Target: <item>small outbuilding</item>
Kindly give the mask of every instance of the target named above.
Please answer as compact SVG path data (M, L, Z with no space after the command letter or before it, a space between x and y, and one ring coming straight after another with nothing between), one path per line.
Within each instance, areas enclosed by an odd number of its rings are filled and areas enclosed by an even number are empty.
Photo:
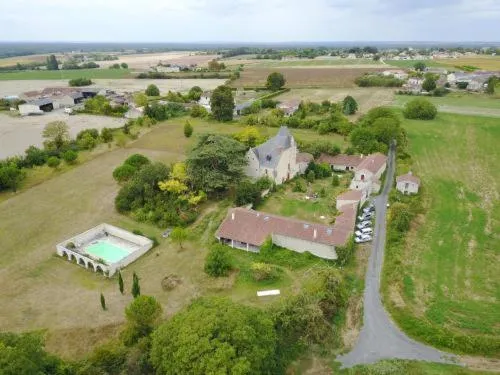
M54 108L54 104L52 99L47 98L38 99L24 104L19 105L19 111L22 116L30 115L35 114L42 114L45 112L51 112Z
M413 175L411 171L404 175L398 176L396 179L396 189L404 194L414 194L418 193L420 185L420 180L417 176Z

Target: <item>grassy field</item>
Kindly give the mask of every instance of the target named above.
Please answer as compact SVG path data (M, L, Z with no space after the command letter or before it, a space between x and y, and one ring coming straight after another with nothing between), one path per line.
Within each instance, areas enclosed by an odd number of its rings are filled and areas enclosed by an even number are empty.
M397 323L412 336L444 349L463 353L499 357L500 329L500 309L498 300L500 296L500 275L498 271L500 243L500 171L498 167L500 132L497 119L441 114L434 121L405 121L409 139L409 149L414 161L414 171L423 181L422 196L426 214L418 218L409 234L404 249L393 249L386 254L383 287L385 301Z
M468 66L472 66L477 67L483 70L489 70L500 71L500 56L475 56L471 57L462 57L455 59L448 59L438 60L440 64L453 68L457 69L457 67Z
M339 193L347 189L351 178L348 174L342 176L340 187L333 187L331 184L331 178L326 178L314 181L312 184L307 184L304 178L302 179L307 186L308 192L304 193L300 192L293 192L294 181L288 184L274 194L258 207L259 210L273 214L296 218L302 220L327 224L331 223L336 215L336 211L335 207L336 197ZM315 193L321 196L313 200L305 198L308 193ZM319 193L324 189L326 195L322 197Z
M442 68L447 66L446 65L441 63L441 60L438 61L434 60L421 60L423 61L417 60L384 60L384 62L388 65L403 68L413 68L416 63L418 62L422 62L428 67L438 67Z
M383 68L352 67L347 68L343 67L325 66L285 67L279 65L275 67L260 67L256 64L245 68L241 73L241 78L232 82L231 86L240 88L247 87L264 86L269 74L276 71L281 73L285 76L286 82L286 87L293 88L329 88L333 87L337 88L354 87L354 80L366 72L383 71Z
M500 110L500 95L487 95L463 92L464 93L451 93L444 97L428 97L427 99L434 103L436 105L440 105L465 108L464 107L476 108L493 109ZM403 105L415 97L404 95L397 95L395 98L395 104L399 105Z
M124 318L124 309L132 299L129 293L121 296L115 279L108 279L70 263L55 255L55 245L63 240L103 222L113 224L129 230L140 229L144 234L156 236L160 241L159 246L123 270L126 291L130 290L132 273L136 271L141 280L141 289L144 294L155 296L163 306L166 318L198 296L212 294L227 296L251 304L266 304L274 299L258 300L254 293L264 286L277 286L286 294L299 290L306 271L317 262L296 263L297 267L288 268L281 264L282 277L273 284L257 283L249 279L247 270L252 259L238 250L233 250L240 272L223 279L211 279L203 271L207 242L212 240L215 229L226 212L227 204L210 204L203 208L201 216L190 231L195 241L186 243L183 250L169 241L161 239L161 230L148 224L140 224L128 217L120 215L114 210L114 198L120 186L112 179L112 171L133 153L141 153L153 159L169 163L184 159L186 151L196 140L196 135L205 132L232 133L240 129L238 125L192 121L195 132L193 137L186 139L183 134L184 118L157 125L148 133L125 147L106 152L86 162L50 175L43 173L38 184L16 194L9 194L8 198L0 203L0 236L2 243L0 250L0 281L4 287L0 291L0 329L17 331L48 329L48 349L69 358L80 358L100 342L116 335ZM167 292L162 289L161 280L169 274L177 274L183 283L172 291ZM295 133L298 137L311 140L325 138L312 131L299 130ZM99 303L99 294L105 294L108 310L103 313ZM278 129L263 129L273 135ZM341 143L342 138L329 137Z
M371 59L344 59L322 58L317 58L315 59L285 60L286 61L274 60L256 60L258 65L258 66L271 67L319 67L323 66L350 67L354 67L358 66L369 67L371 66L376 67L383 67L383 64L379 61L375 61Z
M13 80L53 80L70 79L83 77L87 78L104 79L113 79L134 78L129 69L80 69L78 70L60 70L56 71L40 70L25 71L5 72L0 72L0 81Z

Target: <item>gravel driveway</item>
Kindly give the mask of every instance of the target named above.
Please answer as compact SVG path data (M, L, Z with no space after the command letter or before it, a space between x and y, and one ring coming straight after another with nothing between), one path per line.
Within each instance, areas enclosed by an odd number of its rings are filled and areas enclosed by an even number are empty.
M386 231L386 216L388 196L394 182L395 158L395 149L391 148L389 155L386 179L382 194L375 198L376 216L376 224L374 231L373 250L370 257L365 281L363 326L356 344L352 351L337 358L344 367L351 367L358 364L369 364L384 359L398 358L436 362L456 362L456 357L439 351L431 347L419 343L406 336L393 322L383 307L379 291L381 274L383 262Z

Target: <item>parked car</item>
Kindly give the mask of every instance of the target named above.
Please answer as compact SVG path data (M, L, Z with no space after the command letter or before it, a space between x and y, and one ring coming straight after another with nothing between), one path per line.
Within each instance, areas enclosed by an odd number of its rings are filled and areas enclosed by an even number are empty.
M372 240L372 237L368 235L361 235L363 236L359 236L355 237L355 243L363 243L368 242Z
M361 231L364 235L365 234L371 235L373 232L372 228L365 228L361 229Z
M355 232L355 235L358 237L360 237L364 234L362 232L358 230L358 231Z
M359 223L358 223L356 227L360 229L362 229L370 226L371 225L371 221L363 221Z
M366 213L370 213L375 211L375 207L372 205L369 206L363 209L363 212Z
M358 217L359 221L370 221L373 217L373 215L371 214L364 214Z

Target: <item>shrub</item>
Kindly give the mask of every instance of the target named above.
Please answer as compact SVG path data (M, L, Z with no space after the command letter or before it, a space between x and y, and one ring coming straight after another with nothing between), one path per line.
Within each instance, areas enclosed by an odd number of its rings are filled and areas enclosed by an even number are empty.
M314 181L316 177L315 172L312 170L311 170L307 173L306 177L307 181L311 183L314 182Z
M195 105L191 108L190 113L191 117L196 118L203 118L207 116L208 115L208 111L202 106L198 105Z
M422 98L417 98L407 103L403 111L404 117L410 119L431 120L435 118L437 114L437 110L436 106L427 100Z
M61 160L57 157L56 156L52 156L48 158L47 163L48 166L55 169L56 168L60 165Z
M335 187L336 187L340 185L340 180L337 174L333 174L332 179L332 186Z
M124 164L116 168L113 172L113 178L118 182L123 182L127 181L134 175L137 170L137 169L133 167L134 166L128 164Z
M273 266L269 264L257 262L251 264L251 270L252 276L255 281L272 280L276 279L278 276L278 270Z
M28 167L29 168L35 166L39 166L45 164L47 160L48 156L46 151L42 149L40 149L34 146L30 146L25 151L24 166Z
M71 79L69 82L69 86L74 87L90 86L93 82L90 80L92 79L84 78L74 78L76 79Z
M148 96L160 96L160 92L159 88L155 85L153 84L151 84L146 88L145 93Z
M297 179L292 189L294 193L295 192L301 192L303 193L307 191L307 188L305 183L304 180L300 179Z
M144 155L138 154L133 154L124 161L124 164L130 165L136 169L138 169L144 165L149 164L150 164L150 160L146 157Z
M103 128L101 131L101 138L104 143L108 143L112 141L113 139L113 134L111 129L107 128Z
M244 181L237 185L236 189L235 200L235 204L238 206L242 206L247 204L251 204L256 207L261 200L261 190L259 186L255 183L248 181Z
M232 268L232 260L228 249L222 245L217 244L211 248L205 260L204 271L209 275L215 277L226 276Z
M80 149L87 150L91 150L96 147L98 143L98 139L93 137L90 133L84 133L82 137L78 139L77 140L77 144Z
M191 137L191 136L193 132L193 128L189 121L186 121L184 125L184 129L183 129L185 137L187 138Z
M76 151L70 150L66 150L62 155L63 160L67 163L69 164L73 164L76 160L78 158L78 154Z

